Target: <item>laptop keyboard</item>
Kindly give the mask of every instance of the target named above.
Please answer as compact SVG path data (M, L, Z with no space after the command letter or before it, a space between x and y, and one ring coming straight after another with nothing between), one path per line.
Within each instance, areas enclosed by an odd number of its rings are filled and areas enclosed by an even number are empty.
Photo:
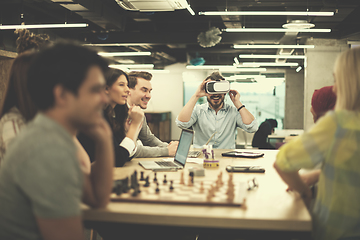
M169 161L156 161L154 162L161 166L168 167L177 167L179 166L174 163Z

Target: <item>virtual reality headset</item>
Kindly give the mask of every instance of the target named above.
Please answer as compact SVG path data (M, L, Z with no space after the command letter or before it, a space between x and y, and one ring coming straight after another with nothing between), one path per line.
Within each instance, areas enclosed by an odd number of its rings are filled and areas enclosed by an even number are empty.
M222 81L211 81L206 83L205 88L206 93L211 94L226 94L230 89L230 84L229 82L225 80L220 80Z

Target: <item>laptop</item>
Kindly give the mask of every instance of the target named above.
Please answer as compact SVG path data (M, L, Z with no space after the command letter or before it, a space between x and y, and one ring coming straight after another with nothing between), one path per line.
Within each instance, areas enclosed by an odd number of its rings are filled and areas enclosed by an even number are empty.
M147 161L139 161L139 164L144 168L148 170L170 170L183 169L185 165L190 147L193 137L193 131L188 129L182 129L177 150L175 154L174 159L173 161L165 161L161 160Z

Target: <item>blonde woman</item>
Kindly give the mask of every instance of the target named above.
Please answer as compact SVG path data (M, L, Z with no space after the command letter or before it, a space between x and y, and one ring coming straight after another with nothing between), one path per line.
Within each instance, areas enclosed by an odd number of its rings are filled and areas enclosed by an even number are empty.
M315 124L310 130L282 147L279 152L274 166L283 180L288 184L290 188L300 193L308 206L312 196L310 189L301 179L298 172L299 168L312 168L320 162L322 165L317 194L312 212L313 220L313 233L314 239L324 239L328 240L335 239L360 239L360 206L359 202L360 196L360 150L358 146L360 142L360 47L343 52L337 59L334 70L335 83L334 87L337 97L335 111L330 111Z

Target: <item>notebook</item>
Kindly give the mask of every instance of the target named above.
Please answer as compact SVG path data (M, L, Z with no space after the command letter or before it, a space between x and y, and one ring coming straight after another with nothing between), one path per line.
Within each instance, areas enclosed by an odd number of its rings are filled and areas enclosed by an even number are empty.
M148 170L163 170L170 169L168 170L180 169L184 168L187 158L187 157L193 137L193 130L183 129L181 133L177 150L173 161L165 161L161 160L147 161L139 161L139 164L144 168Z

